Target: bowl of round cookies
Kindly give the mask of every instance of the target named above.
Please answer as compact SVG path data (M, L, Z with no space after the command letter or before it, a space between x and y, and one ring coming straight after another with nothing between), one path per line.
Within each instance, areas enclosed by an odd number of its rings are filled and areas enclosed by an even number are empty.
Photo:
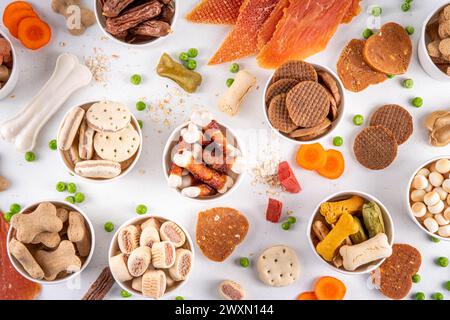
M424 163L415 170L409 181L406 196L409 214L415 223L424 231L431 236L446 241L450 241L450 156L440 156Z
M319 259L333 269L344 274L363 274L371 272L381 265L385 259L392 254L392 246L394 239L394 228L392 219L386 207L376 198L366 193L355 191L342 191L329 196L318 205L310 219L307 230L307 236L312 249Z
M263 96L263 111L267 121L272 129L283 138L297 143L314 142L330 135L339 124L343 118L345 103L345 95L341 81L331 70L325 67L301 61L293 60L285 63L276 70L266 85Z
M85 180L93 182L102 182L111 181L124 176L131 171L140 156L142 148L142 133L138 122L126 106L118 102L106 101L98 101L81 105L71 109L66 114L59 128L57 142L60 157L64 164L71 173Z
M31 281L42 284L57 284L67 281L81 273L87 266L92 258L95 246L95 237L93 225L86 214L79 208L71 204L50 200L36 203L28 206L11 218L11 227L7 235L8 255L12 264L21 275Z
M180 288L185 284L189 277L194 263L194 246L191 238L187 231L179 224L160 216L138 216L127 221L118 229L113 237L109 250L109 266L114 279L123 289L136 295L148 298L158 299Z
M236 190L242 181L245 170L245 157L242 144L235 133L227 126L215 120L209 111L194 111L191 115L189 121L181 125L174 130L166 143L163 153L163 169L169 186L175 190L184 197L203 202L214 201Z

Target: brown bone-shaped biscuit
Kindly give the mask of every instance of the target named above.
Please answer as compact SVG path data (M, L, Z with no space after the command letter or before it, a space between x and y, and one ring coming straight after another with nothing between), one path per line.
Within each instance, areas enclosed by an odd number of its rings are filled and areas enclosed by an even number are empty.
M34 211L28 214L17 214L12 217L11 222L12 227L16 229L16 239L24 243L31 243L35 236L43 232L51 232L53 233L58 232L62 229L63 225L62 221L57 216L57 212L56 207L51 203L45 202L40 204Z
M67 231L67 235L69 240L76 244L78 252L81 257L85 257L89 255L91 247L90 237L88 228L86 227L86 223L83 216L79 213L75 211L71 211L69 214L69 225Z
M43 232L35 236L31 243L33 244L37 244L41 243L48 248L54 248L58 246L61 241L61 237L60 237L59 233Z
M35 255L35 259L44 271L44 279L50 281L55 280L59 273L64 271L68 273L78 272L81 268L82 263L80 259L76 254L74 244L67 240L63 240L60 244L56 250L50 252L43 250L38 250Z

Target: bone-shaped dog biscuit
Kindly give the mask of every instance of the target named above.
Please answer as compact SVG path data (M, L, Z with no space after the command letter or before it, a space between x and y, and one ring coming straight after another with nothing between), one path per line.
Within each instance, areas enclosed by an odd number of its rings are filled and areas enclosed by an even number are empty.
M71 273L78 272L81 268L82 263L80 259L76 254L74 244L67 240L63 240L60 244L56 250L50 252L43 250L38 250L35 255L35 259L44 271L44 279L50 281L55 280L59 273L64 272Z
M11 224L14 229L16 229L16 239L24 243L31 243L37 234L44 232L58 233L63 227L63 223L57 216L57 209L52 203L46 202L40 204L33 213L25 214L23 213L14 215L11 220Z
M12 239L9 244L9 249L11 254L22 266L25 270L32 278L36 279L40 279L44 278L44 272L40 266L36 261L25 245L15 239Z
M68 228L67 233L69 240L75 243L79 254L81 257L85 257L89 255L91 247L90 235L83 216L79 213L72 210L69 214L69 224Z
M35 236L31 243L33 244L37 244L41 243L48 248L54 248L58 246L60 244L61 240L59 233L46 232L42 232Z

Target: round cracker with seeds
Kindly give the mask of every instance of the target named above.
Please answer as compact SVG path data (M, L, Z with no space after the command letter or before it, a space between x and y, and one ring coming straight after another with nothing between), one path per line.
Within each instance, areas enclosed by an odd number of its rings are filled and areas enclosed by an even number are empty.
M391 131L394 136L396 140L398 145L405 143L413 133L413 121L412 117L408 111L402 107L398 105L385 105L376 110L371 117L370 122L370 126L376 126L380 125Z
M140 137L138 132L134 129L132 125L129 125L125 128L117 132L97 132L94 137L94 149L98 156L105 160L109 160L118 162L122 162L128 160L136 153L140 146Z
M128 108L120 103L108 101L102 101L93 104L86 113L86 120L89 126L93 129L98 132L116 132L121 130L128 126L131 120L131 114Z
M294 79L280 79L274 83L269 86L266 93L265 100L266 105L270 105L271 102L273 98L280 94L284 93L288 93L291 89L297 85L299 81Z
M269 120L273 127L280 131L284 133L290 133L298 127L291 119L288 112L286 105L286 94L282 93L273 98L269 106L268 111L268 116Z
M293 60L285 63L278 68L275 72L272 78L271 83L275 83L277 81L281 79L294 79L300 82L303 81L311 81L318 82L318 76L316 71L312 65L306 62L297 60Z

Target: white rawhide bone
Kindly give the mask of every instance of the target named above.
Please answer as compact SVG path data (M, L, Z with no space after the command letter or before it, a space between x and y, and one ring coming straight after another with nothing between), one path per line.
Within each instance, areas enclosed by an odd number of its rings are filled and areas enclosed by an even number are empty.
M190 121L194 124L202 128L204 128L213 120L213 116L212 115L209 111L205 110L197 110L193 112L190 117Z
M193 144L200 141L202 138L202 133L198 126L197 125L193 123L189 123L187 128L185 128L181 131L181 135L184 141L189 144Z
M389 243L386 234L380 233L374 237L368 240L356 245L350 245L352 246L345 245L340 248L339 252L343 259L343 265L346 270L350 271L354 271L359 267L365 264L384 258L389 257L392 253L392 249Z
M63 53L57 58L55 69L51 77L38 93L31 101L26 108L19 113L16 117L2 124L0 128L0 136L5 140L14 144L19 151L25 152L33 149L38 135L41 129L50 118L68 98L72 93L84 86L88 85L92 79L92 75L89 69L85 66L79 63L78 58L71 54Z

